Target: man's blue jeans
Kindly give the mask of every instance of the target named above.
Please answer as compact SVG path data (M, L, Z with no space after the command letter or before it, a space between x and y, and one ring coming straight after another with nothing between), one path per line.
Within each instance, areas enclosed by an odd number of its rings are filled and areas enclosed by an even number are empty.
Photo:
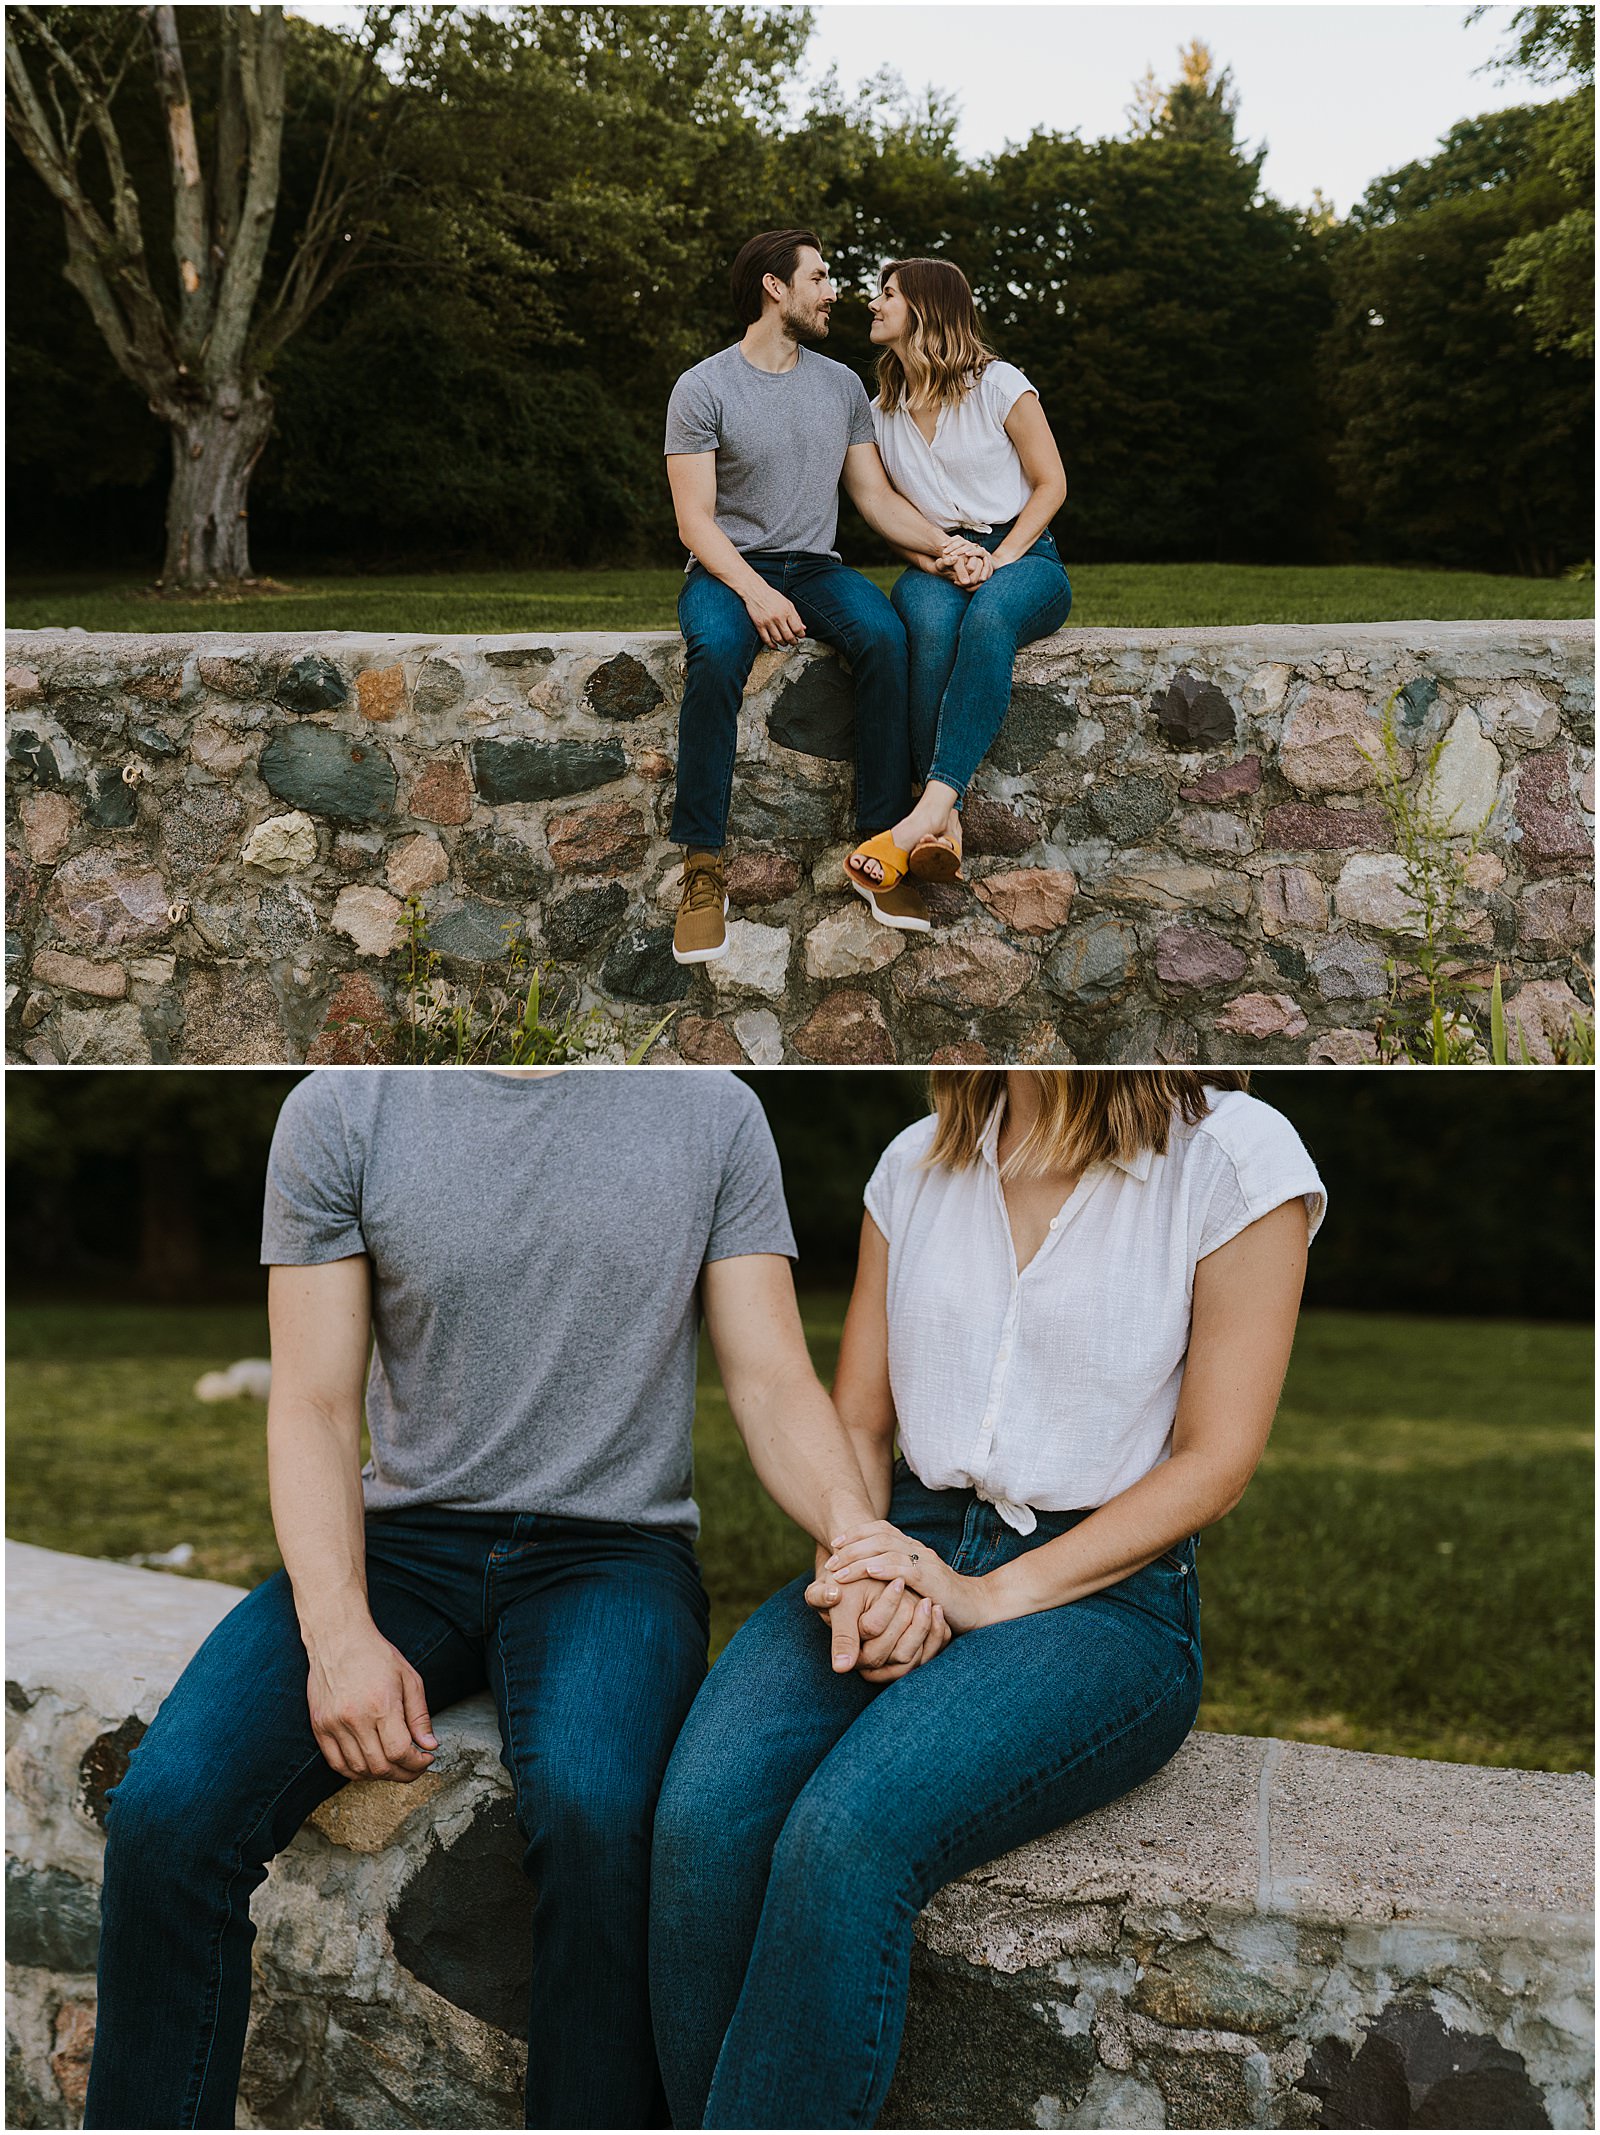
M616 1523L426 1509L367 1519L369 1600L376 1625L422 1674L432 1715L486 1685L495 1693L527 1871L536 1889L526 2111L530 2127L617 2128L668 2124L650 2031L645 1957L651 1826L657 1792L679 1726L704 1675L708 1614L693 1551L685 1540ZM345 1783L323 1759L308 1724L306 1660L287 1577L280 1573L247 1596L218 1626L170 1692L111 1798L102 1911L98 2022L85 2125L98 2128L232 2128L250 1995L250 1894L310 1812Z
M962 796L1000 731L1010 705L1014 659L1018 648L1060 628L1070 612L1073 591L1048 531L1020 558L999 568L972 592L912 566L895 582L890 598L906 629L910 651L910 725L913 769L918 780L938 779ZM1005 524L987 533L966 536L992 552L1011 530Z
M781 1590L746 1622L715 1665L680 1735L657 1808L651 1915L651 1989L658 2050L676 2127L865 2128L875 2124L895 2069L903 2026L915 1914L945 1882L1118 1797L1154 1774L1180 1746L1197 1714L1201 1677L1193 1542L1110 1588L1075 1603L962 1634L930 1663L880 1690L831 1670L825 1625L803 1602L804 1578ZM890 1517L965 1572L981 1573L1067 1531L1083 1513L1039 1514L1036 1532L1020 1537L970 1491L928 1491L898 1464Z
M911 806L907 703L907 648L904 630L887 597L865 577L825 554L752 552L743 559L794 604L810 636L837 649L849 663L855 683L856 822L859 835L870 836L902 818ZM676 797L669 838L681 846L720 850L725 842L735 765L738 714L745 685L762 645L742 600L696 561L687 574L677 605L687 656L686 684L680 713Z

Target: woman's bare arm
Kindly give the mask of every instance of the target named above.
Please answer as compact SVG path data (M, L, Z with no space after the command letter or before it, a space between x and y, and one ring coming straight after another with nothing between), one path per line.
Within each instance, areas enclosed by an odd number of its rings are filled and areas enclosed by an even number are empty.
M1263 1216L1197 1265L1190 1339L1170 1458L1063 1535L978 1578L955 1574L922 1544L911 1544L886 1522L846 1539L825 1563L826 1578L841 1587L856 1577L906 1577L909 1584L940 1604L957 1631L1070 1603L1117 1582L1184 1538L1219 1519L1239 1501L1265 1447L1291 1352L1307 1258L1308 1228L1304 1202L1296 1198Z
M370 1264L364 1255L315 1266L273 1266L267 1283L273 1367L267 1422L269 1481L274 1522L308 1658L308 1700L313 1731L327 1761L347 1778L413 1779L429 1767L435 1744L421 1676L377 1630L368 1607L360 1455L364 1384L371 1333Z
M996 567L1002 567L1026 554L1065 502L1068 486L1058 447L1037 395L1029 391L1016 401L1006 419L1005 430L1016 450L1031 493L1010 532L992 553Z

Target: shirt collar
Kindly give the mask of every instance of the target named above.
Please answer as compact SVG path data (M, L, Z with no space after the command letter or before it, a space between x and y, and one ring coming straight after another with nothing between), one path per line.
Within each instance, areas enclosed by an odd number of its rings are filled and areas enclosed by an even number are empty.
M980 1157L992 1167L998 1169L998 1144L1005 1103L1002 1096L992 1110L980 1141ZM1113 1158L1109 1160L1114 1166L1141 1183L1148 1180L1154 1161L1154 1151L1146 1145L1129 1158Z

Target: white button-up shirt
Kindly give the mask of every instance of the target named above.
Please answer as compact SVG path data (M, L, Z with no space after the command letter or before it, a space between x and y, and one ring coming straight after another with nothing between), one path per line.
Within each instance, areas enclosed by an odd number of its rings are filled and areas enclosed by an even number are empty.
M1212 1091L1209 1116L1192 1128L1175 1121L1166 1154L1091 1166L1068 1196L1032 1260L1019 1274L997 1164L1000 1109L988 1124L979 1161L962 1172L923 1163L934 1132L932 1117L905 1130L886 1150L864 1191L867 1210L888 1241L888 1360L902 1455L929 1488L972 1488L1020 1533L1034 1530L1034 1510L1093 1509L1129 1487L1168 1456L1190 1330L1194 1266L1255 1220L1290 1199L1304 1198L1313 1236L1323 1217L1327 1192L1294 1128L1281 1113L1240 1091Z
M932 441L925 439L904 404L891 415L873 401L872 418L881 456L892 483L931 522L947 530L963 526L982 533L1018 517L1032 492L1017 451L1003 426L1017 400L1035 388L1018 367L998 360L991 362L958 403L939 409Z

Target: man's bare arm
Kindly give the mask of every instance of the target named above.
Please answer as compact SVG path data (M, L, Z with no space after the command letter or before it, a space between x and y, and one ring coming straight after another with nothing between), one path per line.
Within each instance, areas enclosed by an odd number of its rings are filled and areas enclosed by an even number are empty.
M770 648L799 643L806 633L803 620L788 598L774 589L750 566L716 522L716 453L667 454L666 464L680 539L707 571L727 585L743 601L764 645Z
M702 1297L706 1320L732 1413L759 1479L770 1496L825 1549L828 1545L833 1506L875 1508L850 1441L812 1366L796 1303L789 1263L779 1255L746 1255L709 1263L702 1274ZM860 1664L874 1681L914 1664L932 1632L931 1614L918 1617L916 1599L905 1599L903 1583L895 1580L860 1598L848 1594L828 1614L834 1669L842 1673Z
M413 1779L430 1765L435 1744L421 1677L373 1624L367 1597L360 1460L363 1393L371 1330L369 1262L359 1255L318 1266L274 1266L267 1283L273 1365L267 1424L269 1480L273 1518L308 1658L308 1700L313 1730L327 1762L348 1778Z

